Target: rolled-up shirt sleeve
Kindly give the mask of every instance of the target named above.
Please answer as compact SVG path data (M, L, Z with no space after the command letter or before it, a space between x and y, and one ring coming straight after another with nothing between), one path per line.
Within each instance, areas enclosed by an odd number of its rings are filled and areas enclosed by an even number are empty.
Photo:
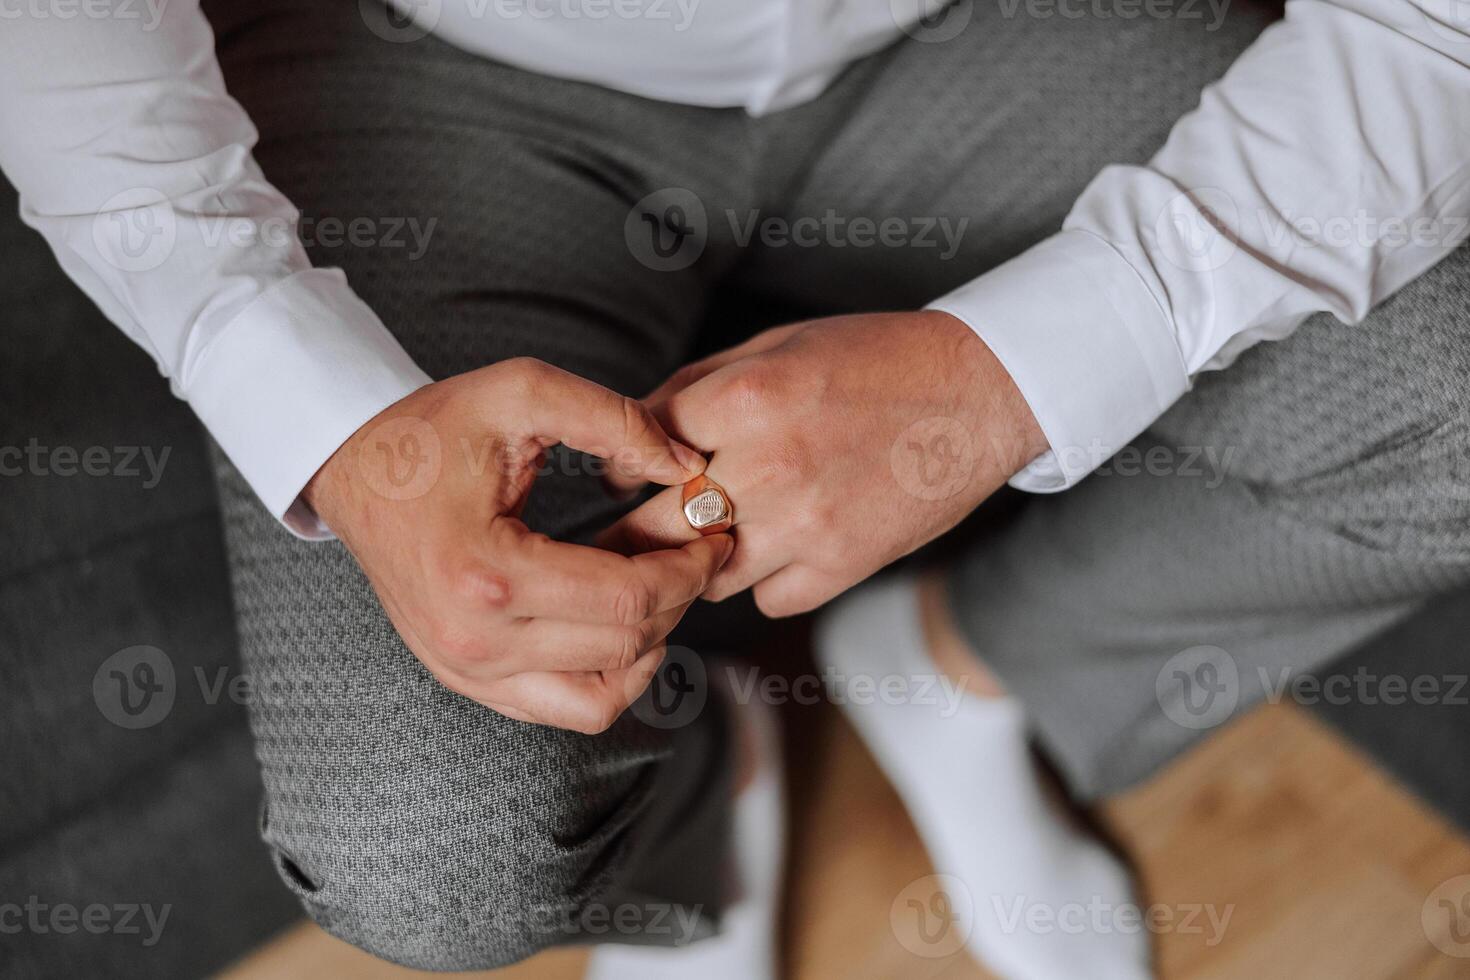
M0 17L0 167L20 193L22 219L44 236L64 270L113 322L149 353L272 513L302 537L330 536L299 499L301 490L326 459L367 419L429 381L337 270L312 268L297 234L297 211L266 179L250 155L258 135L242 108L226 94L208 25L194 0L171 0L166 4L90 4L70 17L21 6Z
M1100 173L1078 199L1058 234L931 304L969 323L1011 373L1052 447L1010 481L1021 489L1052 492L1073 485L1142 431L1186 391L1199 372L1224 368L1252 344L1286 337L1309 315L1326 311L1349 325L1446 256L1470 234L1470 32L1463 0L1289 0L1284 20L1268 28L1174 128L1161 151L1144 166L1112 166Z

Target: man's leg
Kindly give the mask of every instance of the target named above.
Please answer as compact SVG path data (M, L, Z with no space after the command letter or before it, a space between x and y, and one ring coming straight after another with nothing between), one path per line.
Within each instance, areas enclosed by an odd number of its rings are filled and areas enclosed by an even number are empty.
M1033 502L1014 525L968 553L949 573L952 609L973 648L1027 706L1039 733L1075 790L1090 797L1122 790L1295 676L1312 671L1413 612L1429 597L1470 583L1470 247L1464 246L1351 328L1322 314L1285 341L1258 346L1225 372L1211 375L1109 466L1066 494Z
M661 731L630 716L596 739L510 721L441 687L404 647L348 553L336 543L303 544L273 524L232 469L221 467L221 488L242 646L256 695L252 716L267 797L263 831L286 881L312 916L331 932L378 955L419 967L459 969L498 966L560 942L683 942L709 931L718 903L728 779L725 723L717 701L682 727ZM632 203L659 187L696 187L707 198L739 200L740 188L719 146L742 133L737 117L670 107L538 77L473 58L429 37L396 44L371 32L354 2L229 1L210 7L229 88L263 133L257 154L265 174L306 212L302 231L317 263L339 265L420 365L437 378L517 355L533 355L628 393L649 390L684 359L709 278L726 262L727 244L711 239L700 262L681 272L659 272L638 261L624 239ZM527 523L557 537L586 537L616 513L595 475L566 472L577 461L563 458L533 491ZM448 447L452 464L475 465L474 447Z

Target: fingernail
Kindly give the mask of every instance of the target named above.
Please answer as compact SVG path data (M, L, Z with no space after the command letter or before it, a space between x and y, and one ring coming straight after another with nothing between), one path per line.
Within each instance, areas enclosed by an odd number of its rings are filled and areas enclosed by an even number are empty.
M732 536L727 535L726 539L724 552L719 564L723 566L729 559L732 555L735 546L735 542Z
M706 464L704 457L692 449L675 440L670 440L673 453L682 467L692 475L697 475L703 472Z

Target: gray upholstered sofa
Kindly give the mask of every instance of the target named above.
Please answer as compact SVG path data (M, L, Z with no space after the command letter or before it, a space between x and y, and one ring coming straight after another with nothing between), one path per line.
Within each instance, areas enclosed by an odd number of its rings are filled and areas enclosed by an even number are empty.
M259 843L255 827L260 789L239 682L229 590L206 445L187 407L173 399L148 358L105 320L60 272L42 239L17 221L15 194L0 183L0 528L0 977L186 977L209 973L299 914ZM120 696L139 709L146 695L135 686L125 693L103 662L135 645L160 649L173 675L174 703L164 713L162 691L139 715L128 715ZM148 686L162 687L166 678L156 669Z

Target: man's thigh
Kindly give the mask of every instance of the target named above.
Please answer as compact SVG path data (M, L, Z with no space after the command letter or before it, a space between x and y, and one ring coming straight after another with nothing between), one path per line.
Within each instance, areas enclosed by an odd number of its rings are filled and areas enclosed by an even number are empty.
M1470 245L1465 245L1351 328L1318 314L1286 340L1254 347L1227 371L1209 374L1144 436L1071 491L1033 500L1017 519L959 557L950 573L951 606L976 649L1026 702L1037 728L1077 791L1092 796L1121 790L1261 699L1286 693L1293 679L1313 672L1413 612L1430 597L1470 585Z
M264 513L236 473L222 464L221 489L243 653L257 693L251 715L267 794L264 832L289 886L327 929L380 955L421 967L459 969L498 966L549 945L586 939L577 916L630 890L666 907L646 909L649 921L668 921L668 905L715 905L724 764L723 727L717 704L677 730L660 731L631 716L597 739L514 722L442 688L403 646L351 558L339 544L297 542ZM624 240L632 203L661 186L701 187L710 198L727 193L720 168L700 168L690 146L714 152L724 132L711 117L534 76L465 55L431 38L393 44L368 30L357 3L229 1L210 8L227 82L262 131L257 157L266 175L303 210L302 234L317 264L338 265L421 366L438 378L513 356L532 355L626 392L647 391L679 364L701 314L706 280L723 261L713 242L700 263L677 273L650 268ZM595 473L565 455L533 491L527 522L557 537L581 537L611 521L615 512ZM480 447L450 447L452 465L475 466ZM687 873L660 878L659 857ZM703 854L705 875L687 874Z

